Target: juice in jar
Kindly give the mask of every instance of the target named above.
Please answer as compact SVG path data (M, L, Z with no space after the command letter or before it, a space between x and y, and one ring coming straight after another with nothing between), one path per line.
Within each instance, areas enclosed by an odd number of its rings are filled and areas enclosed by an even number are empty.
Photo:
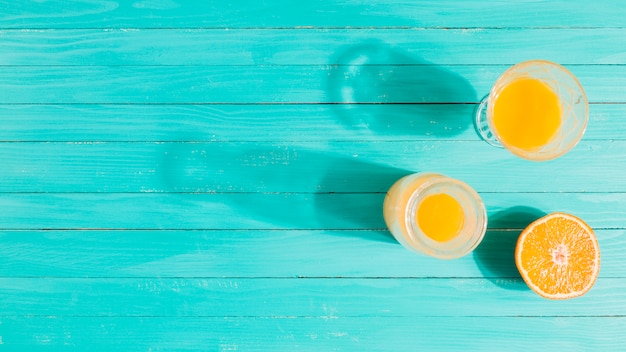
M416 218L416 222L421 231L428 237L439 242L444 242L449 241L459 235L465 221L465 213L460 203L452 196L446 193L436 193L425 197L417 204Z

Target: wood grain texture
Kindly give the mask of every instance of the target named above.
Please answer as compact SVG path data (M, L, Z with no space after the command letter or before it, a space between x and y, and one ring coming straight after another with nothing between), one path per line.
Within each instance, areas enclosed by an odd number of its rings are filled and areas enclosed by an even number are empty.
M420 64L459 65L512 65L522 61L540 58L566 64L626 64L626 28L607 29L600 31L596 29L516 29L425 29L415 30L393 29L303 29L299 30L267 29L212 30L168 29L117 30L103 29L77 30L9 30L0 33L4 45L0 47L0 65L177 65L293 65L352 65L356 64L385 65L416 65Z
M0 143L0 155L5 164L0 170L0 177L7 182L0 184L0 192L49 192L53 193L82 192L287 192L323 193L328 192L386 192L393 183L402 176L421 171L437 172L463 180L480 192L626 192L626 179L617 176L626 166L626 141L583 141L567 155L550 163L535 163L512 157L506 150L494 148L481 141L391 141L374 143L365 140L345 142L199 142L195 143L181 142L132 143L120 142L95 143L87 142ZM492 164L503 167L497 174L492 171ZM559 179L555 184L546 174ZM580 164L588 167L581 171Z
M283 0L185 1L172 0L96 1L91 0L0 2L0 255L0 349L20 351L183 351L468 350L472 351L587 350L619 350L624 346L626 267L623 257L626 236L626 182L622 176L626 161L626 7L618 0L600 2L529 0L510 2L392 0L370 1L337 0L295 3ZM590 100L590 122L583 141L568 155L546 163L530 163L480 141L471 125L474 109L499 75L515 62L542 58L562 63L580 79ZM381 209L386 189L399 177L418 171L437 171L467 182L479 191L488 209L489 225L485 239L473 253L453 262L413 254L398 244L385 229ZM586 296L563 302L546 301L531 292L520 278L512 258L516 237L528 223L551 211L571 212L588 222L597 232L602 254L601 278Z
M626 309L620 297L626 287L626 279L599 278L590 292L576 300L561 301L558 305L533 293L521 279L449 278L348 278L154 278L47 278L43 279L21 278L0 279L1 300L4 316L63 316L200 317L400 317L527 316L624 316ZM481 302L473 305L465 302Z
M184 231L168 230L135 231L129 230L99 231L1 231L0 238L3 244L0 259L0 278L31 278L35 281L54 277L61 278L151 278L155 277L194 278L318 278L322 277L333 278L486 278L497 284L500 279L520 279L513 258L514 247L521 230L489 230L483 241L474 253L454 261L443 261L413 253L405 249L385 230L268 230ZM596 229L602 256L601 278L626 278L626 264L622 252L626 241L624 229L612 230ZM518 209L494 218L508 217L521 225L535 220L540 214Z
M0 328L5 348L26 349L34 351L73 351L77 350L106 351L123 346L126 351L191 351L206 350L210 351L255 350L326 351L356 350L363 351L399 350L417 346L426 350L439 350L443 347L453 350L496 351L503 345L500 341L507 341L507 350L524 352L535 349L539 346L555 350L566 348L574 350L618 350L626 341L622 333L625 319L621 317L608 318L590 317L468 317L415 319L396 317L360 318L356 317L308 318L284 317L191 317L8 317L3 319Z
M249 104L243 105L118 105L79 104L75 105L21 105L0 105L0 141L11 142L151 142L183 141L204 142L252 141L297 144L301 142L342 141L392 141L433 140L478 141L479 137L473 128L471 119L476 109L476 104L426 104L399 105L395 104L355 105L314 104L306 105L282 104L260 105ZM626 104L591 104L589 122L583 140L626 140Z
M274 0L251 3L246 0L237 0L224 3L213 1L200 1L148 0L128 2L114 1L73 1L69 4L60 0L37 2L16 3L5 0L0 3L6 14L0 21L0 27L7 28L165 28L178 27L190 28L207 27L230 28L271 27L400 27L500 27L504 26L521 27L533 26L564 27L623 27L626 12L620 0L607 0L596 3L545 0L537 1L527 0L515 2L503 1L490 2L489 6L479 2L469 2L461 0L431 1L389 0L370 2L338 0L301 4L295 8L289 0Z
M386 65L352 66L323 65L319 66L261 66L87 66L67 67L45 66L10 66L0 67L0 90L12 93L0 96L0 104L78 104L83 103L100 104L104 103L133 104L212 103L266 104L275 103L476 103L488 92L495 81L508 66L480 65L463 66L413 65L390 66ZM626 102L626 84L623 78L626 71L626 65L609 65L591 66L568 66L579 79L585 89L590 102Z
M282 229L319 230L354 229L385 229L381 211L385 193L239 193L76 193L17 193L13 194L0 194L0 205L4 210L0 215L1 229L176 229L185 230ZM624 228L623 218L626 214L625 193L560 193L483 193L482 197L488 210L488 215L495 217L491 224L494 228L519 228L529 224L522 218L505 216L510 212L528 209L531 213L569 212L579 216L595 228Z

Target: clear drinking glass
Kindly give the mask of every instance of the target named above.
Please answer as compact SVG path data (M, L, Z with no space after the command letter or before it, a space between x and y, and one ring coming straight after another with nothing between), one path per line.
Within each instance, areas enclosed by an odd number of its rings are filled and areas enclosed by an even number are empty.
M399 243L413 251L443 259L452 259L461 257L469 253L477 247L484 237L487 225L486 209L480 197L475 190L468 185L458 180L437 173L418 173L406 176L396 181L386 194L383 209L385 222L389 230ZM457 235L450 240L440 241L426 234L419 223L417 213L424 199L430 196L444 194L451 196L459 204L463 214L463 221Z
M574 75L564 67L553 62L541 60L532 60L523 62L513 66L507 70L497 79L490 92L480 103L475 116L475 127L482 139L494 146L503 147L518 156L529 160L540 161L554 159L570 151L581 139L585 131L588 121L588 101L582 86ZM524 79L534 79L543 83L557 96L560 109L560 125L552 138L545 144L533 149L524 149L505 142L494 124L494 108L497 104L498 97L506 87L515 82ZM532 126L531 128L540 128L540 126Z

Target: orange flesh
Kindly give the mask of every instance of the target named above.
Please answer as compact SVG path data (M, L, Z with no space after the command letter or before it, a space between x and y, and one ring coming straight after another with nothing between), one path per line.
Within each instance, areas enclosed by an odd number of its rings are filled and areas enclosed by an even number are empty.
M417 224L426 236L438 242L446 242L458 236L464 224L464 212L462 207L458 201L450 195L443 193L426 196L420 203L417 210Z
M573 221L569 218L556 216L547 221L532 224L521 234L516 255L516 263L524 279L532 289L544 297L558 299L572 298L583 294L590 289L597 277L599 269L599 252L596 238L591 228L582 222Z
M493 120L494 128L503 144L519 148L528 151L532 151L543 147L553 139L561 124L561 108L558 97L550 87L537 79L524 78L512 82L503 89L496 98L493 109Z

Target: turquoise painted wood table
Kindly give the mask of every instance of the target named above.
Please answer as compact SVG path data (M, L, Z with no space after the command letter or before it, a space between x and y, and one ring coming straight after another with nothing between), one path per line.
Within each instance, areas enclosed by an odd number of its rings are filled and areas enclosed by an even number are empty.
M283 0L183 1L176 0L50 1L0 1L0 351L165 351L176 350L243 351L542 350L622 350L626 344L626 262L624 258L626 219L626 9L623 1L499 1L339 0L296 2ZM589 129L577 147L560 159L539 163L523 160L483 142L473 129L472 114L497 77L512 64L531 59L545 59L563 64L581 80L590 101ZM478 190L488 210L489 224L485 240L472 254L450 262L409 253L386 231L381 212L385 192L396 179L418 171L434 171L463 180ZM531 292L520 277L513 261L513 248L521 229L544 213L566 211L585 219L597 231L602 255L600 278L588 295L567 301L549 301Z

